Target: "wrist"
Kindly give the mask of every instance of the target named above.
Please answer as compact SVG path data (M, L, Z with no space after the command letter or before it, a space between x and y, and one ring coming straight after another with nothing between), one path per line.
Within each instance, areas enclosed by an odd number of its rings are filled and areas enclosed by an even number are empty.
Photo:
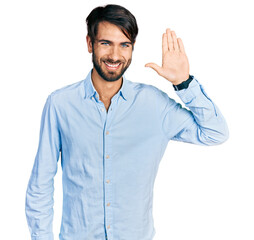
M179 84L173 84L174 89L177 91L184 89L187 89L190 83L193 79L194 78L193 75L189 75L189 78L188 79L184 81Z

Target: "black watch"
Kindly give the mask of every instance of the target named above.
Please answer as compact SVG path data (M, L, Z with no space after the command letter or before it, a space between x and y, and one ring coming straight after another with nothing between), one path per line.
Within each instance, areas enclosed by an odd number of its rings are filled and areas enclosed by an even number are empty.
M173 85L175 91L178 91L183 89L187 89L191 81L193 80L194 76L193 75L189 75L189 77L185 82L184 80L181 84L175 85Z

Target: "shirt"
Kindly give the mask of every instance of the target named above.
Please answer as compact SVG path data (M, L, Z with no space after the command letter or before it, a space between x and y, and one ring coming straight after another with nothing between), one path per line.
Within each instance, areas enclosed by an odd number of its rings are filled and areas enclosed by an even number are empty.
M25 208L27 221L31 235L32 240L53 240L52 226L54 198L54 177L57 172L57 164L61 154L63 197L62 219L59 240L152 240L155 234L155 229L153 219L153 189L158 167L169 141L173 140L202 145L215 145L224 142L228 137L228 127L218 108L207 95L202 87L194 76L188 88L176 92L187 108L172 99L163 91L152 85L130 81L123 76L122 85L118 92L112 97L110 106L107 112L93 84L90 71L85 79L56 90L49 94L42 113L38 148L31 174L27 187Z

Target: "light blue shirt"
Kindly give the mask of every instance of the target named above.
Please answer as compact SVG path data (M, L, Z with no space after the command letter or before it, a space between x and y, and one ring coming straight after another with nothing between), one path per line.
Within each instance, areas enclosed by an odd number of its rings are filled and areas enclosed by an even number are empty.
M189 109L182 107L161 90L151 85L131 81L123 77L123 82L119 91L112 98L108 112L93 85L90 71L86 79L54 91L48 97L43 110L41 121L39 144L27 189L25 211L32 240L53 240L52 226L53 216L53 209L54 177L57 171L57 161L61 158L63 193L63 203L61 227L59 236L60 240L152 240L155 233L153 218L153 189L158 167L169 141L174 140L203 145L217 145L228 139L228 130L225 120L217 107L207 95L202 87L194 77L188 88L176 92L181 99Z

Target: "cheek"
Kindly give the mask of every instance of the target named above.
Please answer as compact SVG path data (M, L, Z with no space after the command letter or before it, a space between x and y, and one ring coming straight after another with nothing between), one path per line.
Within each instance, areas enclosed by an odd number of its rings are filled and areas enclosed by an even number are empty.
M107 51L103 48L99 46L95 45L94 48L94 53L99 57L100 57L106 54Z
M127 51L125 52L124 52L122 56L127 60L131 59L132 57L132 51Z

